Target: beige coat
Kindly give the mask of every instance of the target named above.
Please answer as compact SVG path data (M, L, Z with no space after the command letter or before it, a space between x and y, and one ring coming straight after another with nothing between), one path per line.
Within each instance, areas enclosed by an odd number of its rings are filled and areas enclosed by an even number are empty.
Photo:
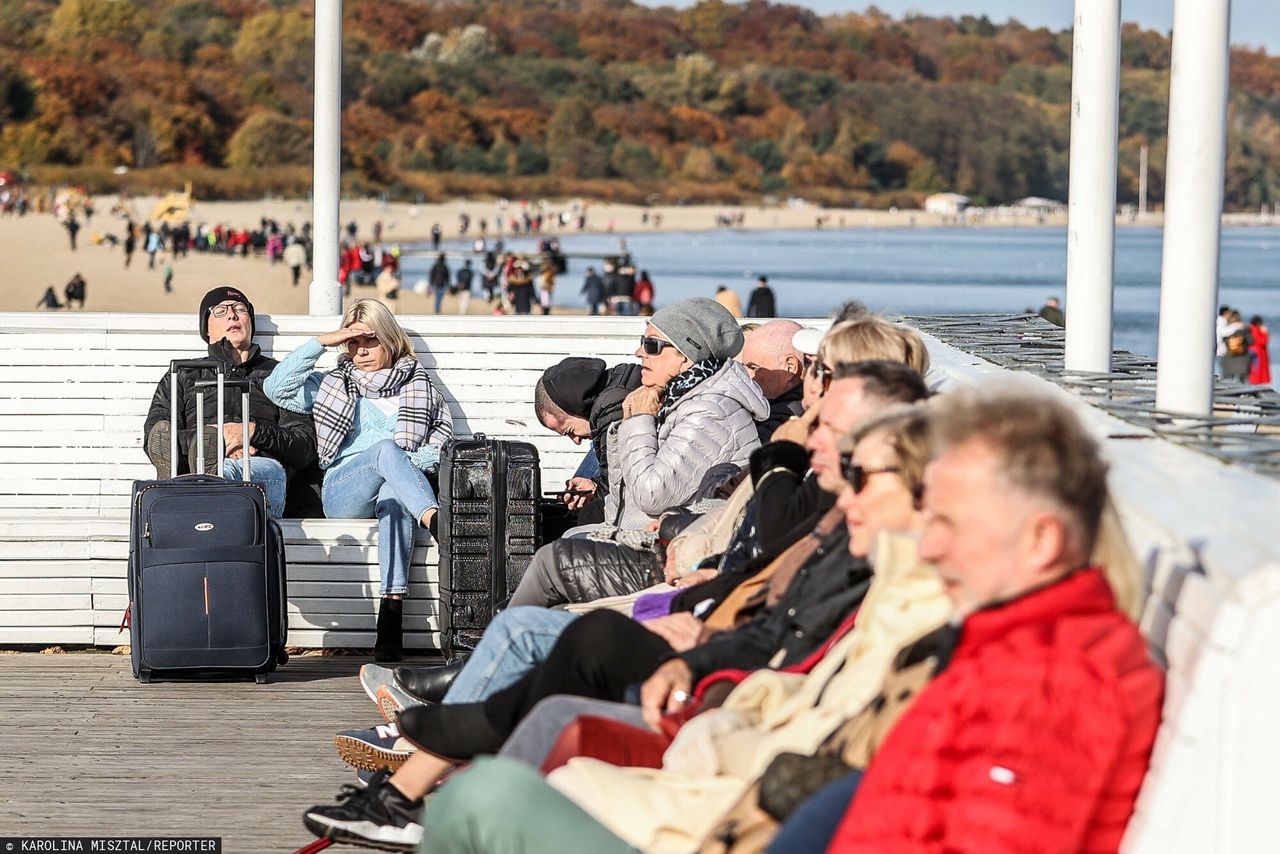
M739 318L743 317L741 302L736 291L726 289L715 294L714 299L730 312L735 318Z
M807 676L761 670L737 686L720 709L697 716L682 729L664 757L663 769L620 768L592 759L576 758L550 775L550 782L633 846L652 852L691 852L776 755L786 751L810 753L846 719L858 713L877 693L897 651L942 624L950 614L950 604L935 570L917 559L914 541L900 536L882 536L872 562L877 572L854 627Z

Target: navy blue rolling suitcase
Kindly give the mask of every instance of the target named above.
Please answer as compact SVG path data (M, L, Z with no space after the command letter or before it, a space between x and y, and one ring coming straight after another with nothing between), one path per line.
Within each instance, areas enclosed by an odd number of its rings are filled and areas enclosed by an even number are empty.
M268 516L263 488L248 481L248 471L243 482L202 474L183 475L172 479L135 482L132 502L128 580L130 602L129 615L133 675L145 684L154 676L251 675L260 683L286 659L285 646L287 635L286 576L282 531ZM218 369L218 379L197 382L196 388L217 385L219 434L222 426L222 388L242 388L242 412L247 419L249 380L223 381L220 364L211 360L179 360L171 363L171 456L175 469L179 451L176 413L180 404L176 389L178 371L206 368ZM203 395L197 395L197 436L203 429ZM203 441L197 441L197 471L204 471ZM222 444L218 442L220 472Z

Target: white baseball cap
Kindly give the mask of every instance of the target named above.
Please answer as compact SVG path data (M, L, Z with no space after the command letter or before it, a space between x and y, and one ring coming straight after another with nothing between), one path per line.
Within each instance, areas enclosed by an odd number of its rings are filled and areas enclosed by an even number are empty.
M820 345L825 333L821 330L810 328L804 328L794 333L791 343L793 347L802 354L812 356L818 355Z

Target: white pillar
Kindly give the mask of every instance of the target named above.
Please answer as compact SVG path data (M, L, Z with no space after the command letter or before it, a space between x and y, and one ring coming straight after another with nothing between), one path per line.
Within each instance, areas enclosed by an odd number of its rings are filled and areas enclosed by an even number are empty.
M1067 370L1105 373L1111 371L1116 182L1118 151L1118 111L1120 47L1120 0L1075 0L1073 44L1066 306L1066 337L1065 366Z
M340 179L341 175L340 146L342 29L341 24L342 0L315 0L313 203L312 229L313 251L313 280L309 289L309 314L314 315L336 315L342 312L342 291L338 279Z
M1216 338L1221 212L1223 207L1229 51L1230 0L1175 0L1164 214L1164 225L1158 355L1157 408L1195 415L1207 415L1212 409Z

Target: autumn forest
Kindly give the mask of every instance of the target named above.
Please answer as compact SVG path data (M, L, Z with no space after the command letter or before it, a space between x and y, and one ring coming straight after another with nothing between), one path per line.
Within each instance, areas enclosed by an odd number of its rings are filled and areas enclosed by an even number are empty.
M686 9L649 8L623 0L539 2L524 0L348 0L344 4L343 179L350 191L432 199L465 194L571 194L630 201L649 199L732 202L797 195L832 204L883 206L916 204L928 192L951 189L994 204L1030 195L1066 198L1072 34L969 17L892 19L875 10L821 18L795 6L706 0ZM280 0L0 0L0 169L23 169L40 181L76 181L98 191L167 189L189 179L202 197L253 197L268 192L305 196L310 180L313 3ZM1226 197L1229 208L1248 209L1280 200L1280 58L1240 47L1233 51ZM1123 37L1119 201L1136 200L1140 147L1150 147L1150 202L1161 203L1171 46L1165 35L1128 26Z

